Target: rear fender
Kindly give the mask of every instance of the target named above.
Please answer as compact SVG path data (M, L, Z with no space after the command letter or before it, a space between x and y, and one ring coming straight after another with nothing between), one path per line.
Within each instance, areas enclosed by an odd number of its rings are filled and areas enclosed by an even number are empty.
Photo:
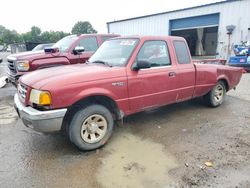
M222 74L224 75L219 75L217 79L217 83L219 81L224 81L225 83L226 89L228 92L230 83L229 80L229 79L226 75Z

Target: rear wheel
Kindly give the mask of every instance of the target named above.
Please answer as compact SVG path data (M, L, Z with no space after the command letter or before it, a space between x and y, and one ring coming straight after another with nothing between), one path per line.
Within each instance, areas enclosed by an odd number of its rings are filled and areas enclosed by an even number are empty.
M204 100L206 104L207 105L211 107L216 107L220 106L223 102L225 97L226 91L225 85L224 82L220 81L213 87L213 89L211 91L204 96Z
M114 121L112 115L108 109L101 105L94 104L82 109L75 113L69 125L68 130L68 135L71 142L75 145L81 150L91 150L96 149L102 146L107 142L110 137L112 133Z

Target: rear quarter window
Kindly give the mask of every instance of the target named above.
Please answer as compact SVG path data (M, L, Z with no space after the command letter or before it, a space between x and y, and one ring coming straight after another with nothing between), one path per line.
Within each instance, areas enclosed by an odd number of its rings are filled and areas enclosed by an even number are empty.
M179 64L189 64L191 62L188 49L186 43L183 41L175 41L173 42L177 58Z

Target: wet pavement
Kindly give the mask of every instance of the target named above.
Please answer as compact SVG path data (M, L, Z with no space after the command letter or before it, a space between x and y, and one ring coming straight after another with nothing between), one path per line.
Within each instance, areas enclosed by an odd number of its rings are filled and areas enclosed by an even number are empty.
M245 74L241 83L236 91L230 91L223 105L218 108L209 108L203 105L202 101L198 99L168 106L155 110L139 113L125 118L124 126L116 126L112 137L104 148L89 152L81 152L68 142L66 138L60 134L44 134L35 132L27 128L18 120L13 108L13 92L5 94L14 88L9 86L0 92L0 187L86 187L115 188L119 187L138 188L143 187L147 188L184 187L250 187L250 110L250 92L249 88L250 74ZM213 167L207 167L204 163L208 161L212 163Z
M0 63L0 78L2 76L6 76L6 70L5 72L7 64L7 63L6 59L9 54L10 56L10 53L8 52L0 52L0 57L3 61L4 62Z

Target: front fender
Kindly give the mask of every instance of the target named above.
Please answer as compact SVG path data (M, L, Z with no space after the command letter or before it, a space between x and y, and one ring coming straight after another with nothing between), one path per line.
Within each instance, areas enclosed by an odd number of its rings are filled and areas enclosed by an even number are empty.
M117 100L117 96L116 98L115 94L108 90L103 88L88 88L90 89L86 89L77 94L72 101L71 104L73 104L85 98L93 96L105 96L110 98L115 101Z
M114 94L114 93L109 90L102 88L89 88L91 89L86 89L77 94L71 102L71 106L72 105L82 100L86 99L90 97L100 96L102 97L106 97L110 99L117 105L118 109L122 111L123 113L128 114L129 114L129 106L128 99L126 98L118 98L120 97Z

